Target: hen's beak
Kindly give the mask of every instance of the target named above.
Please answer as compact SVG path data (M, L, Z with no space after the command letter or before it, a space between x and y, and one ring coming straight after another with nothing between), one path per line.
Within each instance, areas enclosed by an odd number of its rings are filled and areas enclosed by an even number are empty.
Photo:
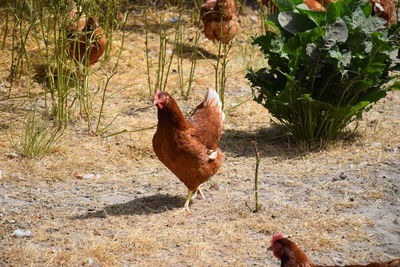
M271 250L272 252L272 246L271 246L267 248L267 250Z

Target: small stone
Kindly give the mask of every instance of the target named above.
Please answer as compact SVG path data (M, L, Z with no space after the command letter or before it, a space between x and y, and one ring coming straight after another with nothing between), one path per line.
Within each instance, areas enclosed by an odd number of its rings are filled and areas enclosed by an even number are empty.
M254 22L257 22L258 21L258 17L256 16L251 16L250 19L251 20Z
M342 265L343 264L343 260L338 256L334 256L332 260L333 260L333 262L337 265Z
M372 147L377 147L381 146L381 143L379 142L374 142L376 143L372 143L371 146Z
M339 175L339 178L343 180L347 178L347 175L343 172L342 171Z
M92 174L85 174L81 177L83 177L83 179L91 179L96 175Z
M168 21L172 23L175 22L179 21L179 17L176 17L172 18Z
M14 234L19 237L28 237L32 235L32 232L29 230L25 230L18 228L14 231Z

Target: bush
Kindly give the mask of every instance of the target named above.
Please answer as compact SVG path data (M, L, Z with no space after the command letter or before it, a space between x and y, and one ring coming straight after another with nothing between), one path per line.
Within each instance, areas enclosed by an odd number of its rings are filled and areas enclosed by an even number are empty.
M399 89L400 84L391 73L394 68L400 65L396 50L399 46L399 25L388 25L385 20L371 15L371 7L368 0L343 0L330 4L326 12L316 12L308 10L306 6L299 0L276 0L280 13L269 16L266 23L272 26L274 30L253 39L254 44L259 45L268 61L268 66L257 71L250 69L246 76L249 80L253 89L254 100L265 106L291 136L297 141L333 140L339 138L351 121L360 119L363 112L369 109L373 103L384 97L390 89Z

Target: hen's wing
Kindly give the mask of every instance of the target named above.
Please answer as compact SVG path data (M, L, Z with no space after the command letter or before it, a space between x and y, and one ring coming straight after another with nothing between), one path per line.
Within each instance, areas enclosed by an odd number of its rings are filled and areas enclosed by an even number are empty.
M222 111L222 104L216 91L209 88L202 103L197 107L189 121L191 122L194 127L191 134L199 139L199 141L205 145L209 149L215 150L218 146L218 143L222 133L223 125L224 115Z

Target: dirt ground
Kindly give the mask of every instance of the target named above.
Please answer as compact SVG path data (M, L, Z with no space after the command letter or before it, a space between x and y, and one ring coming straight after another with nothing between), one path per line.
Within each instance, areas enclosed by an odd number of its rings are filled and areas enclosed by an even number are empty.
M61 142L52 152L39 159L30 159L18 156L12 145L23 132L23 122L33 106L42 108L40 95L33 99L15 99L0 101L0 266L280 266L278 262L267 249L272 234L281 232L289 236L304 249L315 264L349 264L400 258L400 132L400 92L392 92L365 114L354 137L330 145L325 149L311 149L293 144L277 131L267 110L252 100L251 90L244 76L248 66L259 67L265 62L251 45L250 36L257 34L259 23L257 15L252 10L245 10L240 19L243 29L235 40L229 57L228 80L225 103L226 121L221 143L225 159L218 173L203 185L206 199L196 198L191 206L191 215L181 211L187 189L153 154L151 143L155 128L138 132L126 132L106 138L90 135L83 120L71 123ZM144 36L139 14L133 13L117 75L111 80L105 108L108 122L118 115L109 132L139 129L154 126L157 122L156 109L151 106L151 98L148 92L145 69ZM215 58L199 59L191 97L187 101L176 94L177 103L187 113L200 102L207 88L214 86L213 66ZM250 212L246 205L254 206L253 192L255 164L253 145L255 139L261 155L259 174L259 199L263 209L257 213ZM112 67L112 63L98 64L92 68L91 85L93 89L104 83L104 73ZM9 61L5 60L0 68L0 99L9 91L7 80ZM202 36L200 47L215 54L217 48ZM152 33L150 48L155 57L158 42L157 33ZM25 92L25 80L21 80L17 88L11 91L17 95ZM167 90L172 91L177 86L177 78L173 72ZM34 82L32 92L41 92L42 84ZM114 50L121 42L121 31L116 35ZM9 51L1 50L0 56L5 59L9 58ZM187 30L188 37L194 32L194 27Z

